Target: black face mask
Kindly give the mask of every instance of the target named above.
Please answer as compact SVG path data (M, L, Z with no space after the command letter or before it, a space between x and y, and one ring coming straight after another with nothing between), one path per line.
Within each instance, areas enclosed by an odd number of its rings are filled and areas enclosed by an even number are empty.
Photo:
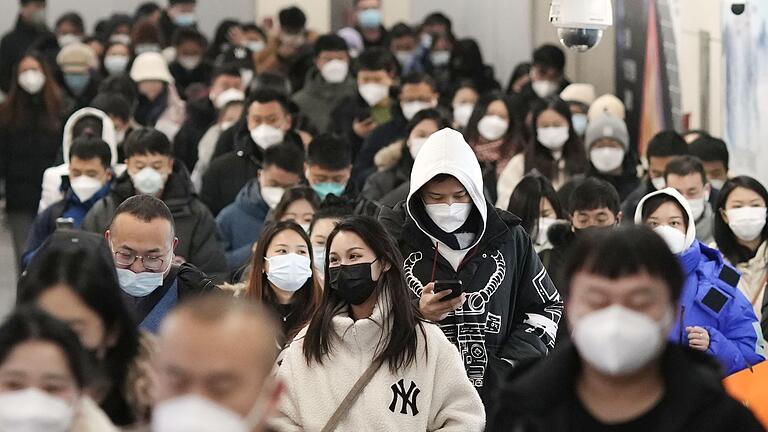
M329 268L329 287L334 290L339 297L344 300L353 305L359 305L365 302L372 294L376 287L377 282L372 280L371 273L371 266L375 260L370 263L363 263L351 265L342 265Z

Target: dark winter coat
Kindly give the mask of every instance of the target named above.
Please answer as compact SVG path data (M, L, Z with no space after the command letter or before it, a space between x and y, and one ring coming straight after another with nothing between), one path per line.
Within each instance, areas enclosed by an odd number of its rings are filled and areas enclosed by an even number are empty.
M516 216L493 207L485 202L480 168L470 147L456 131L445 129L432 135L422 148L413 168L410 194L407 201L390 210L382 209L380 219L398 244L403 256L406 281L415 298L421 296L424 286L433 280L461 280L467 299L463 306L438 323L450 341L454 343L464 359L468 376L478 390L485 388L491 395L498 380L513 365L521 361L546 355L553 348L562 306L559 295L535 252L531 241ZM447 233L437 226L427 214L418 190L438 174L450 174L463 184L475 207L464 225L452 233Z
M364 141L353 166L351 182L352 180L360 188L362 188L369 175L375 172L375 167L374 160L375 156L381 149L390 144L405 137L407 121L400 110L399 105L395 104L393 107L393 116L392 120L375 128Z
M57 155L61 146L61 128L50 129L41 94L30 96L30 104L26 110L31 116L22 124L17 124L6 126L0 126L0 176L4 177L6 182L6 210L32 213L36 214L41 195L43 174L45 170L55 164Z
M404 141L400 140L379 151L375 158L375 162L379 170L369 176L362 190L362 196L368 199L381 202L384 198L401 185L409 181L414 161Z
M234 202L237 195L247 182L254 178L261 166L264 151L254 143L245 123L238 126L234 126L223 133L221 138L228 136L234 139L234 150L212 159L209 167L203 177L203 183L200 195L201 199L215 216L225 207ZM287 132L283 143L290 143L295 145L303 151L303 145L299 136L292 132ZM229 130L240 128L232 135L228 134Z
M248 262L253 244L257 241L260 236L270 209L261 196L258 180L253 179L240 191L234 203L227 206L216 216L216 221L223 240L229 270L235 270Z
M489 417L487 432L511 431L520 432L585 432L573 430L573 410L577 403L576 384L581 366L581 361L574 346L569 344L559 348L551 355L526 368L520 368L512 375L506 378L499 393L495 395L491 408L494 414ZM744 406L727 395L721 384L717 369L705 355L669 345L663 356L661 371L665 384L665 394L660 404L660 429L653 432L719 432L726 431L757 432L765 430Z
M33 25L24 21L19 14L15 26L10 32L5 34L0 42L0 90L7 94L9 92L13 76L14 69L23 57L25 52L37 41L46 35L50 36L51 34L48 30L43 27ZM11 3L5 3L6 8L4 12L10 12Z
M175 163L172 173L169 177L160 197L169 208L174 218L176 236L179 240L175 253L208 274L213 275L225 274L227 267L223 248L220 242L214 218L202 202L195 196L189 175L182 163ZM82 229L101 234L107 230L117 208L124 200L137 194L127 172L116 179L109 194L94 205L85 218Z
M304 87L293 96L293 100L298 106L301 114L307 117L311 125L320 133L328 131L331 125L331 114L341 101L347 97L356 93L355 79L349 74L345 80L339 83L331 83L325 80L317 69L314 68L308 72L305 80Z
M207 98L187 103L187 116L179 131L174 138L173 143L174 156L178 161L183 162L190 172L193 170L198 159L198 145L203 136L210 127L217 119L217 112L211 101Z

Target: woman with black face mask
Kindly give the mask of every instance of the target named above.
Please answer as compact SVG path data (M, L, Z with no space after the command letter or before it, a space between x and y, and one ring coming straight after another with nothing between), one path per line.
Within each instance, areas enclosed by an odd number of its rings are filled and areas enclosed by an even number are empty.
M351 217L340 222L328 238L325 268L327 272L326 285L322 301L309 326L298 335L286 353L277 376L287 387L281 402L280 414L273 425L279 430L337 430L341 431L376 430L447 430L482 431L485 419L482 402L466 376L460 355L438 327L423 320L410 298L400 263L402 258L384 228L375 220L365 217Z

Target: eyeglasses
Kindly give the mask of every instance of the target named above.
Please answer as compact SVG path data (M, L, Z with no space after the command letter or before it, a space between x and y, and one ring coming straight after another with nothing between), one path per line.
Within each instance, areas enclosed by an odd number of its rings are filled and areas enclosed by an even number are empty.
M157 271L162 270L164 266L165 258L148 256L141 256L125 252L117 251L113 253L116 264L123 267L129 267L134 264L137 259L140 259L144 268L150 271Z

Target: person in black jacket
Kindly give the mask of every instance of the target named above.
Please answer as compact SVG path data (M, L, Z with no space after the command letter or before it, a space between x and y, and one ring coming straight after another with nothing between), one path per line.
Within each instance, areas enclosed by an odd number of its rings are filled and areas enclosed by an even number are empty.
M515 430L521 432L626 430L672 432L694 431L703 432L731 430L746 431L765 431L747 408L727 395L721 384L718 366L708 356L668 344L667 338L674 321L677 300L682 291L684 276L674 257L663 240L647 228L631 226L588 236L577 244L564 269L570 295L567 304L568 319L573 328L573 344L562 345L550 356L527 368L521 368L507 379L489 407L494 414L489 417L488 432Z
M225 207L233 202L239 192L249 180L254 179L262 163L264 149L280 143L290 143L303 150L303 144L299 136L292 131L293 121L286 96L282 93L272 89L262 89L253 92L249 97L243 114L243 118L239 123L223 133L217 145L217 149L224 139L234 140L234 149L218 156L216 151L209 167L204 176L200 197L215 216Z
M163 10L157 24L161 33L162 41L164 47L169 46L172 42L173 35L179 28L196 28L197 23L196 10L196 0L169 0L167 8Z
M190 297L208 292L216 289L214 283L205 274L189 263L177 264L175 251L179 241L175 234L174 216L164 202L149 195L142 194L126 199L116 210L105 236L109 242L113 254L119 282L125 300L132 311L141 329L155 333L166 314L178 303Z
M93 205L82 223L82 228L88 231L102 233L108 229L121 203L133 196L143 194L160 198L169 209L174 221L177 243L174 249L174 257L177 262L190 262L212 276L217 276L225 273L227 269L223 246L219 239L218 231L214 218L202 202L195 196L189 174L181 163L174 163L171 153L171 146L164 134L152 128L143 128L135 131L129 136L125 147L127 168L125 172L115 180L108 195Z
M437 107L439 95L435 81L428 75L413 74L401 78L401 87L398 97L399 105L392 105L392 120L375 128L364 141L353 166L352 180L360 189L364 185L367 177L375 171L374 160L376 153L384 147L399 139L404 137L406 125L418 112L424 109Z
M7 99L0 106L0 178L5 179L7 221L11 230L17 259L20 258L28 232L36 215L41 195L43 174L48 167L54 165L61 141L62 113L62 98L61 91L42 58L35 54L27 54L14 69L10 92Z
M411 187L408 200L389 211L383 209L380 218L397 242L403 254L406 280L426 319L437 322L462 355L468 377L479 391L491 394L500 376L521 361L546 355L553 348L562 310L560 297L535 252L531 241L516 216L494 207L484 199L481 169L471 149L459 132L446 128L432 135L417 155L411 176ZM441 291L441 281L460 281L461 294L454 298L451 290Z
M0 90L7 94L11 89L11 85L14 80L14 70L23 57L25 52L39 39L43 36L52 36L45 23L46 17L46 0L19 0L19 12L14 29L4 35L0 43ZM11 7L6 3L5 7Z
M183 99L187 100L192 92L187 91L195 84L206 87L211 80L213 73L213 66L208 60L203 57L207 48L208 43L204 35L194 28L179 28L173 35L173 46L176 51L176 59L168 65L169 70L173 76L178 93Z
M622 212L626 215L634 215L637 206L640 200L646 195L657 190L665 189L666 183L664 175L667 164L673 159L679 156L688 155L690 151L687 144L682 136L673 130L668 130L657 133L647 144L646 153L646 157L648 161L648 172L646 177L642 179L638 187L631 193L627 197L622 204ZM625 224L634 224L632 216L624 219Z
M210 81L210 88L208 97L188 101L186 108L186 118L179 131L173 139L173 149L175 158L184 163L190 173L194 168L198 158L198 146L202 138L211 126L218 120L219 110L225 107L229 99L231 93L223 93L230 90L240 92L240 96L244 98L242 91L243 84L239 70L233 67L222 67L215 70ZM170 70L173 74L172 64Z
M392 118L392 106L394 101L390 94L397 71L396 60L389 51L380 47L375 47L363 51L357 59L357 91L355 95L347 97L340 102L331 115L331 131L342 136L351 143L353 160L357 157L363 142L377 126L389 122Z
M521 107L520 112L523 117L518 120L524 120L525 115L530 111L536 101L543 99L547 99L558 95L571 83L565 76L565 71L566 61L565 54L561 48L557 46L549 44L545 44L536 49L533 53L533 59L530 71L530 81L523 86L518 94L517 100Z
M398 140L379 151L376 156L375 161L378 171L369 176L361 193L365 198L379 202L390 207L405 199L408 194L410 180L414 159L430 135L442 129L450 126L450 121L435 109L425 109L416 114L406 127L406 139Z

